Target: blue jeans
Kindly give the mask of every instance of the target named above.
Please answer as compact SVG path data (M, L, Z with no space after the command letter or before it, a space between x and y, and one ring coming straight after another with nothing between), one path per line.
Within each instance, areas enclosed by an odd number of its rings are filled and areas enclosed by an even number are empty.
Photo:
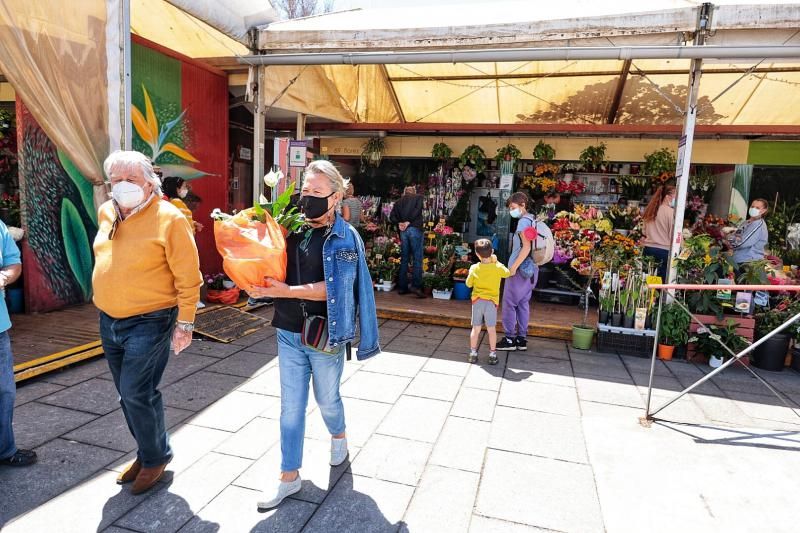
M401 262L398 286L399 290L404 291L408 290L408 266L410 257L413 257L413 279L412 284L413 288L422 289L423 236L422 230L418 228L409 226L405 231L401 232Z
M302 466L306 411L309 391L309 379L312 375L314 395L327 429L332 436L345 432L345 420L344 409L339 390L344 364L344 349L337 355L322 353L303 346L300 334L277 329L281 395L280 436L282 458L281 471L286 472L297 470Z
M137 443L138 449L137 456L142 465L148 468L168 463L173 455L169 443L165 425L163 401L158 386L169 358L170 343L177 316L177 308L170 308L118 320L100 312L100 332L102 345L115 385L120 396L120 404L130 431Z
M657 260L658 268L657 273L662 279L662 283L668 283L667 276L667 268L669 261L669 251L664 249L646 246L644 249L644 255L647 256L652 257Z
M8 331L0 333L0 459L6 459L14 455L17 451L15 443L12 424L16 390L13 371L13 356Z

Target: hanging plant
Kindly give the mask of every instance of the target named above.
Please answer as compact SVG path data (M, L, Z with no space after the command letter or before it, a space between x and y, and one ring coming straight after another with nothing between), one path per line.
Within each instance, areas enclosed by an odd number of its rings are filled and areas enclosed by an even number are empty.
M484 151L480 146L474 144L468 146L464 151L459 158L459 166L462 170L467 165L471 166L475 169L476 173L482 173L486 166L486 155Z
M540 140L533 150L533 159L541 161L552 161L555 157L556 153L554 148L550 145Z
M666 148L661 149L644 155L645 161L642 170L643 174L651 176L674 175L676 167L676 157L673 151Z
M519 160L522 154L520 150L513 144L509 144L505 146L498 149L494 159L498 161L498 163L502 161L512 161Z
M451 158L453 153L452 149L445 143L442 142L434 144L431 154L434 159L443 162Z
M608 164L606 157L606 144L602 142L598 146L589 145L579 154L579 159L585 171L595 172L601 170L601 168Z
M366 163L377 168L380 164L385 150L385 142L384 138L376 136L369 139L362 146L362 156L361 154L362 163Z

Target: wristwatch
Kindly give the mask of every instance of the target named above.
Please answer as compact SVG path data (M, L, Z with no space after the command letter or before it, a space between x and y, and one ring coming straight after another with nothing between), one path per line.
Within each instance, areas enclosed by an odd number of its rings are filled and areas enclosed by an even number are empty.
M185 332L193 332L194 328L194 324L190 322L177 321L176 328L181 330Z

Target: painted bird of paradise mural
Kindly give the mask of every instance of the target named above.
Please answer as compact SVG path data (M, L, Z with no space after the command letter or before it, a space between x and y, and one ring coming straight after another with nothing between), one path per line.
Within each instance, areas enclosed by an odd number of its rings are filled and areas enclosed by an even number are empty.
M180 124L186 113L185 109L175 118L166 122L160 127L153 104L146 88L142 85L145 108L144 115L136 106L132 106L132 122L136 132L143 142L147 144L151 151L151 160L160 166L165 176L177 176L189 181L209 174L188 165L174 164L160 160L166 154L171 154L186 162L199 164L199 160L186 150L174 142L168 142L171 133L176 126Z

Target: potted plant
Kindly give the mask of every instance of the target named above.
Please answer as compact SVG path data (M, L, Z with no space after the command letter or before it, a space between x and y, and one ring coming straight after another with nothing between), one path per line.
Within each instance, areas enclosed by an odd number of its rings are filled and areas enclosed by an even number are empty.
M695 335L688 339L689 342L695 343L697 352L707 356L709 359L709 365L713 368L717 368L722 365L725 360L731 357L730 353L725 347L736 353L744 349L748 344L745 338L737 333L737 325L734 321L730 320L724 325L712 325L699 329Z
M459 168L463 169L465 166L469 165L473 167L477 173L481 173L486 167L486 155L484 151L480 146L474 144L467 146L459 158Z
M434 144L431 154L434 159L438 161L443 162L451 158L453 153L452 149L445 143L441 142Z
M627 236L631 230L635 228L638 222L639 216L639 212L638 208L632 207L620 207L616 205L611 205L607 213L607 217L612 223L614 231L623 235Z
M613 312L614 302L614 294L610 287L605 290L601 290L599 297L599 324L607 324Z
M240 289L223 273L218 273L213 275L207 275L204 280L207 287L207 296L208 302L230 305L237 302L240 294Z
M522 154L520 150L513 144L509 144L505 146L498 149L494 159L499 163L502 161L515 161L520 159Z
M737 278L737 283L745 285L765 285L769 284L767 272L768 261L764 260L758 260L756 261L746 262L740 265L740 272ZM744 298L741 307L738 303L735 310L745 314L750 314L753 309L753 300L752 293L750 293L749 304ZM747 305L745 309L745 302Z
M697 167L690 176L689 183L689 187L693 194L697 195L703 198L703 201L707 203L711 200L711 196L716 186L716 179L714 175L708 167Z
M594 295L591 288L591 284L594 277L593 269L588 277L587 282L584 288L584 293L585 297L583 305L583 315L581 324L573 324L572 329L572 346L577 349L588 350L592 347L595 331L594 327L587 324L589 305L589 301Z
M543 162L551 161L555 159L556 153L554 148L550 145L540 140L534 148L532 155L534 159Z
M754 366L767 371L782 371L785 365L785 361L792 337L790 331L785 330L776 334L754 349L752 361ZM798 304L785 299L774 309L756 314L755 327L756 338L760 339L779 327L787 320L797 312Z
M432 296L433 288L436 282L436 278L435 274L431 273L425 273L423 276L423 282L422 280L423 288L423 292L428 296Z
M793 344L791 360L791 367L796 371L800 372L800 324L796 323L793 327Z
M379 166L385 151L385 141L383 137L375 136L367 140L362 146L362 162L366 163L375 167Z
M663 360L671 360L676 346L684 345L688 340L688 335L691 319L690 315L677 302L671 302L662 310L659 334L658 357Z
M676 157L673 151L666 148L661 149L644 155L645 161L642 167L642 173L646 175L657 177L667 175L673 176L676 168Z
M435 274L431 283L433 298L438 299L448 300L452 298L453 283L452 279L448 276L440 274Z
M384 292L389 292L395 288L395 279L397 274L399 263L399 259L392 257L388 257L381 265L378 270L378 279L377 288Z
M596 146L591 145L586 147L579 155L579 159L583 167L584 171L591 172L600 172L609 163L606 159L606 144L603 142Z
M623 195L627 197L629 206L631 207L638 208L640 201L650 188L650 182L647 177L639 175L635 176L630 175L628 176L621 176L618 180L622 188Z

